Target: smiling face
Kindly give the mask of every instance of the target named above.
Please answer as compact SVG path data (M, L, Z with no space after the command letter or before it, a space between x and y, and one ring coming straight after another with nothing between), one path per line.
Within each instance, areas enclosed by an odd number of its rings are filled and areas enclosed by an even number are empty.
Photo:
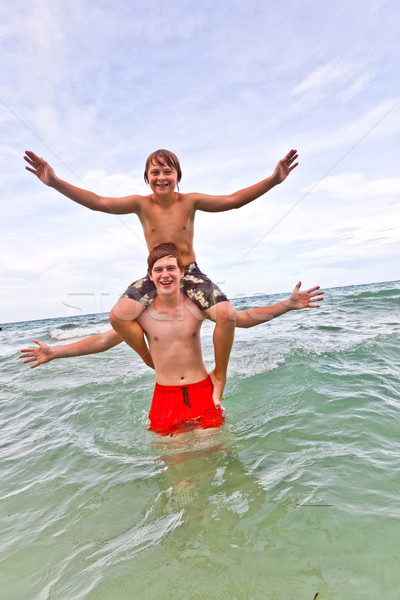
M151 162L147 171L148 182L151 189L156 195L173 193L178 182L178 174L176 169L165 163L159 163Z
M150 275L150 279L154 282L158 295L169 295L180 291L180 280L185 270L179 268L176 257L166 256L156 261L153 266Z

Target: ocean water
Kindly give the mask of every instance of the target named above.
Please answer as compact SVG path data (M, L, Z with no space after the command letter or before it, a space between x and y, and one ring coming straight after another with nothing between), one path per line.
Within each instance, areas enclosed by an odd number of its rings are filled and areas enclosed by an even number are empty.
M107 315L92 315L3 325L0 340L1 410L0 570L2 598L9 600L123 600L127 599L238 600L358 600L397 600L400 596L400 281L328 290L321 309L292 313L250 330L237 330L224 401L227 422L219 430L197 431L164 438L146 430L154 380L152 372L123 344L103 354L54 361L31 370L18 358L20 348L31 346L34 337L53 345L68 343L108 328ZM203 327L204 354L207 365L212 366L212 327L207 322ZM237 299L238 309L276 301L277 297Z

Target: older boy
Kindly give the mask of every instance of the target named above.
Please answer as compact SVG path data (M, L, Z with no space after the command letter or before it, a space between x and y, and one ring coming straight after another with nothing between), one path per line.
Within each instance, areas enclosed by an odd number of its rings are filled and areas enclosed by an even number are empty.
M134 213L139 217L149 249L166 240L171 240L179 248L185 268L183 287L184 293L217 324L214 331L215 369L210 375L214 384L213 397L216 406L220 406L223 391L226 381L226 372L234 336L234 326L248 327L264 322L262 309L256 314L256 320L250 323L246 317L235 311L219 288L198 269L193 244L195 210L218 212L241 207L256 199L284 180L297 165L297 150L291 150L278 164L272 176L254 185L229 195L208 195L196 193L183 194L175 190L181 180L182 174L178 158L168 150L157 150L150 155L146 162L144 177L152 192L149 196L134 195L118 198L102 197L92 192L78 188L58 178L48 163L28 150L24 158L30 166L26 168L33 173L43 182L76 202L93 210L116 214ZM110 322L118 335L143 357L145 350L143 333L138 326L138 318L151 303L156 293L151 281L146 277L130 285L110 313Z
M149 276L155 287L157 294L153 302L137 319L146 335L155 367L156 385L149 415L151 426L154 430L166 433L176 432L189 424L202 427L217 427L222 421L222 408L214 406L212 393L213 386L204 364L201 349L200 330L205 314L182 294L180 285L184 272L184 266L178 250L174 244L164 243L153 248L148 258L148 270ZM99 352L116 345L123 340L112 330L69 345L51 348L37 339L38 348L23 349L21 356L27 363L36 361L33 367L56 358ZM323 300L323 294L317 287L300 293L300 282L295 288L290 298L264 308L269 315L269 320L293 310L309 307L318 307L317 302ZM251 319L251 311L258 309L251 309L246 312Z

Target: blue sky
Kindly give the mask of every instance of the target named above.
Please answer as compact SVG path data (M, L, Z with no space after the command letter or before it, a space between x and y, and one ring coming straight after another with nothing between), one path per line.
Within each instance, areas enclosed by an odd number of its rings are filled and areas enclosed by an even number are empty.
M74 0L64 3L51 0L18 1L1 5L0 20L2 68L0 79L2 233L0 243L1 322L9 322L109 310L128 284L144 274L147 252L139 222L134 215L118 217L91 212L46 187L24 169L23 152L29 148L47 160L61 178L104 195L116 196L148 192L142 178L145 159L155 148L164 147L177 153L183 169L182 192L228 193L255 183L271 174L278 160L292 148L298 148L300 165L283 184L241 210L218 214L197 213L195 245L199 266L231 296L290 291L299 278L306 287L317 284L328 287L399 279L400 229L398 152L400 132L400 47L398 40L400 5L394 0L339 0L334 3L312 1L276 3L269 0L139 1Z

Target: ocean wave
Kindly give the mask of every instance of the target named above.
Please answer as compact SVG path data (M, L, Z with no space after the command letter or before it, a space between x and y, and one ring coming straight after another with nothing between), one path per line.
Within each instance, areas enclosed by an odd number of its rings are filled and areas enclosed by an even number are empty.
M232 359L229 365L229 376L237 377L241 379L246 379L278 369L293 360L297 363L312 364L322 357L331 356L336 361L343 360L343 356L351 355L360 351L373 351L376 347L380 352L383 346L389 346L391 338L398 337L392 327L380 328L361 331L346 331L344 335L343 331L332 330L320 331L318 335L301 337L292 337L288 335L284 337L275 336L269 336L267 343L262 347L258 340L236 340L232 352ZM207 358L213 362L211 353Z
M367 289L346 293L344 297L348 300L352 299L356 300L375 299L383 298L388 299L396 299L400 298L400 287L394 286L392 284L396 282L391 282L390 287L386 288L377 287L372 284Z
M105 323L101 324L97 322L96 324L80 327L75 325L71 327L65 328L58 327L53 329L49 333L51 340L58 341L63 341L73 339L80 339L107 331L111 326Z
M375 292L360 292L359 294L349 295L345 297L346 301L351 300L376 300L382 298L387 299L391 299L396 300L400 298L400 290L383 290Z

